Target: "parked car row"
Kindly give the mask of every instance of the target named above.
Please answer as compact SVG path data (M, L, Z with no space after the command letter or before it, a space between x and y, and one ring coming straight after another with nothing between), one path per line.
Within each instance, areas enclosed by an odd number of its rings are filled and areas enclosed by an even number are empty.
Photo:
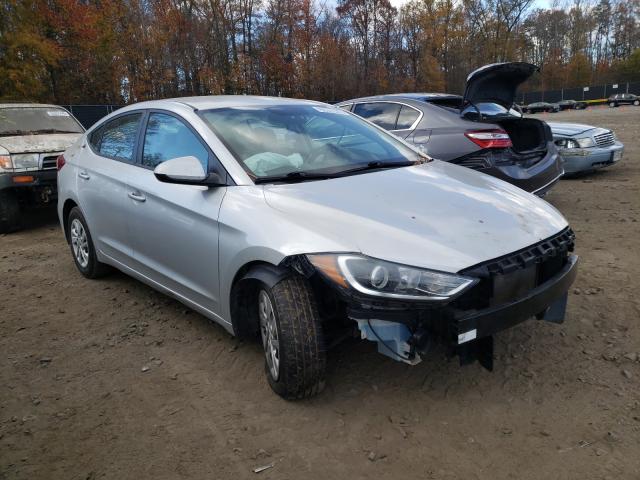
M574 235L563 216L548 203L515 185L542 196L563 174L563 161L557 151L616 148L604 139L605 129L551 127L538 119L524 117L513 105L516 88L537 70L532 64L512 63L486 66L469 75L465 95L409 94L354 99L334 106L312 101L248 96L193 97L137 103L113 112L83 133L66 111L43 105L45 116L67 122L46 127L5 129L3 167L11 186L26 172L33 177L27 184L39 189L45 159L56 154L58 217L76 267L86 278L99 278L115 268L183 302L236 336L262 339L267 381L275 392L287 399L307 398L323 390L328 346L352 335L375 342L380 353L409 364L419 363L434 342L443 344L464 363L477 361L490 370L493 364L493 334L533 317L556 323L564 320L568 290L577 275ZM46 143L44 135L74 135L67 145Z
M579 110L586 109L588 105L586 101L578 101L569 99L556 102L534 102L527 105L524 105L520 108L526 113L554 113L565 110ZM629 105L640 106L640 96L629 93L628 93L610 95L606 101L609 107L617 107L621 105Z
M611 95L607 100L609 107L613 108L622 105L627 105L640 106L640 96L628 93L619 94Z

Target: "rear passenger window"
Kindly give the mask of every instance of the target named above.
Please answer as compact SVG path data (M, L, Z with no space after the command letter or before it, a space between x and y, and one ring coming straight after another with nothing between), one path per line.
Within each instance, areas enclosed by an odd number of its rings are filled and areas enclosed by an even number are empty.
M374 103L363 103L355 105L354 113L387 130L394 130L396 127L396 123L400 110L401 105L393 103L376 102Z
M91 146L102 156L124 161L130 163L134 163L135 144L142 113L136 113L122 116L108 122L91 135L90 140Z
M196 157L201 163L205 171L208 172L208 151L194 133L180 120L170 115L158 113L152 113L149 117L145 134L142 165L152 168L169 159L190 156Z
M402 105L398 118L397 123L396 130L403 130L411 128L420 115L418 111L412 108L405 105Z

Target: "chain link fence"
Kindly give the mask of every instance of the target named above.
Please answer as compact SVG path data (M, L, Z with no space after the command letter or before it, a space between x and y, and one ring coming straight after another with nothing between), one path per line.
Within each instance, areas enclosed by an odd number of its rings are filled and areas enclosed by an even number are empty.
M84 127L86 130L103 117L122 107L121 105L60 105L73 114Z
M586 101L590 103L596 103L599 101L603 101L611 95L619 93L631 93L640 95L640 82L624 82L626 83L599 85L577 88L531 92L522 92L518 94L517 100L525 105L536 102L548 102L552 103L567 100ZM86 129L105 116L122 107L122 105L61 105L74 115Z
M563 100L570 100L595 102L605 100L611 95L622 93L630 93L640 95L640 82L624 82L624 83L590 86L564 89L533 92L523 92L518 95L518 99L525 105L536 102L545 102L554 103Z

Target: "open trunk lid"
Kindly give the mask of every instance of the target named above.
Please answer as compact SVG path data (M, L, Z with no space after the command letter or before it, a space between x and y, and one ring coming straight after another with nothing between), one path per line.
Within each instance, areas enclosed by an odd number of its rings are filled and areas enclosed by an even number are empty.
M482 103L496 103L508 111L514 103L517 88L539 70L537 66L523 62L509 62L486 65L474 71L468 75L463 99L463 106L469 104L478 105Z

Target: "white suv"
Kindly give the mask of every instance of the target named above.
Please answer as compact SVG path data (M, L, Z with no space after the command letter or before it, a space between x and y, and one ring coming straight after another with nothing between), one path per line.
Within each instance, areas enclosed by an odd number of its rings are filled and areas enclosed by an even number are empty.
M52 105L34 104L0 104L0 233L5 233L19 229L21 222L20 208L50 203L56 201L56 159L65 150L85 131L80 123L64 108Z

